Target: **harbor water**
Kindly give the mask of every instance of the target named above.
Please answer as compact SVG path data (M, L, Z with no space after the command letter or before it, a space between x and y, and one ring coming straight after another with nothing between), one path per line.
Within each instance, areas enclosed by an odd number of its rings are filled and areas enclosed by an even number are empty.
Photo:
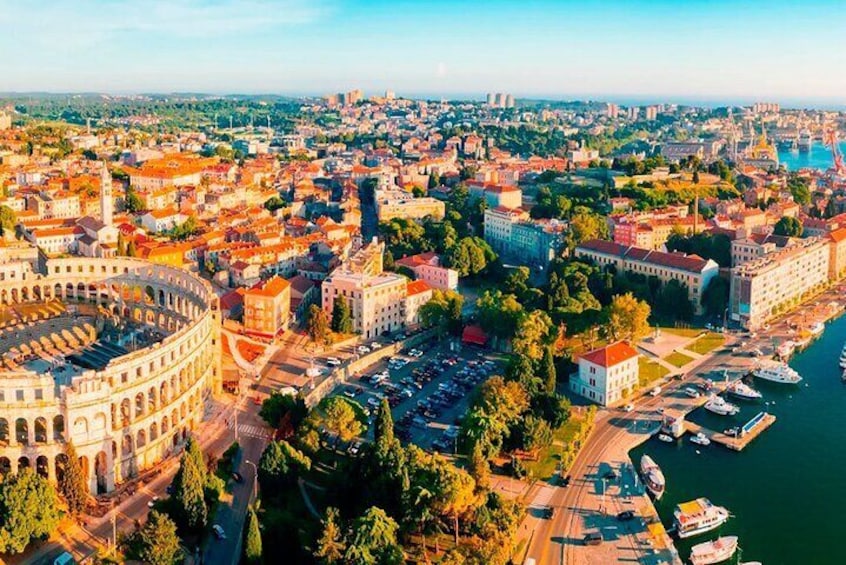
M815 140L809 152L801 152L794 150L779 148L778 152L779 162L784 165L787 169L792 171L804 168L812 168L822 170L829 169L832 165L832 159L831 150L820 142ZM846 154L846 141L840 141L840 150Z
M704 447L691 444L687 435L676 443L666 444L653 438L631 452L631 458L637 467L642 454L648 453L663 470L667 483L665 494L656 507L666 528L672 527L672 513L676 504L700 497L707 497L715 504L727 507L734 517L717 530L675 543L680 555L686 560L692 545L724 535L739 535L743 561L760 561L765 565L833 565L846 563L846 556L838 541L843 539L844 523L841 514L846 508L846 384L842 383L838 359L846 337L846 316L828 323L825 333L803 352L796 355L789 364L805 379L798 385L786 385L754 380L753 384L765 397L757 403L729 398L742 409L734 418L717 416L700 409L690 415L691 420L716 430L742 425L763 409L777 416L775 424L739 454L716 444Z

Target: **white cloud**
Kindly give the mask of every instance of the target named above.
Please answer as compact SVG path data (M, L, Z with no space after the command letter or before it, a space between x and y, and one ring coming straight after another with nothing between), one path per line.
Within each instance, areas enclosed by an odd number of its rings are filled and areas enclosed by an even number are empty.
M331 9L325 0L83 0L52 2L45 0L22 1L18 0L0 0L0 24L20 40L35 41L44 44L69 47L90 45L106 42L123 34L159 35L177 38L207 38L261 31L281 26L306 24L318 19Z

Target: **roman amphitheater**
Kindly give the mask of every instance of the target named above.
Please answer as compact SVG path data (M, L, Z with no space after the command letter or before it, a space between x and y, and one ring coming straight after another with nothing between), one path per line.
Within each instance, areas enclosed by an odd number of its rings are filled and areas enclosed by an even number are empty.
M129 258L92 259L74 258L45 259L25 249L17 256L13 253L0 254L0 466L0 473L14 472L23 467L31 467L54 482L60 477L67 462L66 443L72 440L93 494L106 492L178 450L203 417L206 396L220 388L220 325L218 300L209 284L185 270Z

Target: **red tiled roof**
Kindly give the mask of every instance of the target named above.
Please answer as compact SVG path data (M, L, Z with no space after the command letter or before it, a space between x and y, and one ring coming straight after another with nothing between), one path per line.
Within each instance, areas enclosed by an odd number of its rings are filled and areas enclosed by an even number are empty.
M592 351L582 355L581 358L586 360L596 365L606 368L617 365L630 359L638 356L638 352L625 341L620 341Z
M669 253L625 246L614 242L595 239L580 244L577 248L644 262L676 269L699 273L706 267L708 261L695 255L686 255L679 253Z
M410 296L422 293L431 290L431 288L425 281L421 280L415 280L407 283L407 295Z

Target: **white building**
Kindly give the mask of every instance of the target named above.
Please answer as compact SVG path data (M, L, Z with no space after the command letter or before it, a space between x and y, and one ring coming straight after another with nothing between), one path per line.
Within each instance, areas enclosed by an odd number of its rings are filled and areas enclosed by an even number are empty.
M414 274L417 280L425 281L431 287L443 290L456 290L458 286L458 272L452 269L441 266L441 261L439 256L433 252L428 252L403 258L395 261L396 265L403 266L411 270Z
M622 401L632 394L637 388L639 375L638 352L628 342L620 341L587 353L578 358L578 373L573 374L570 379L570 388L572 392L603 406L613 405Z

